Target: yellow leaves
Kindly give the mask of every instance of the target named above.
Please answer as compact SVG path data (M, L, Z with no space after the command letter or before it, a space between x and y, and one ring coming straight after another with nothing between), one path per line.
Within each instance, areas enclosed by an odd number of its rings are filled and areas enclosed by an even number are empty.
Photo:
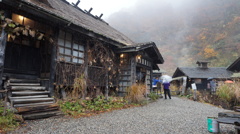
M216 57L218 53L212 48L208 47L204 49L204 56L205 58L209 58Z

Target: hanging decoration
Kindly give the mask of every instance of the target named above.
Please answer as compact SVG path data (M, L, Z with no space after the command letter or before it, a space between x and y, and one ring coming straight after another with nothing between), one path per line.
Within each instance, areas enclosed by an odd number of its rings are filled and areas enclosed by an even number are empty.
M53 39L49 37L45 36L46 35L42 33L37 30L30 28L30 26L26 25L27 26L23 25L22 25L10 19L5 17L4 15L4 11L0 11L0 23L1 21L0 25L1 27L0 32L2 32L2 30L5 30L6 33L10 35L8 36L13 40L15 40L17 36L23 36L21 35L33 38L37 40L43 40L48 39L50 43L53 43Z

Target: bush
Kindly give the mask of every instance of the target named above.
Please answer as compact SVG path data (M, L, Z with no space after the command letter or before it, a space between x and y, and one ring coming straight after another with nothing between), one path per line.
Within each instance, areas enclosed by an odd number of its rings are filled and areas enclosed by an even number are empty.
M221 84L217 90L216 95L222 100L229 103L235 103L232 105L234 105L240 102L240 82L238 81L237 81L233 83L227 83Z
M19 122L16 121L15 117L13 112L8 109L7 108L7 112L6 115L3 116L4 107L3 106L1 100L0 102L0 133L3 132L13 130L18 126L19 126Z
M145 99L144 94L146 94L146 85L142 84L135 84L127 88L127 94L126 99L133 103L140 103L144 101Z
M159 94L158 96L157 94L152 92L153 93L151 93L147 96L152 100L157 100L159 98Z
M220 99L224 101L229 102L233 101L235 98L235 93L233 92L235 92L232 86L231 85L223 84L225 85L221 85L221 87L219 87L216 93L216 94Z
M85 115L86 113L91 114L95 113L108 111L114 109L122 108L126 106L128 103L127 101L121 98L113 98L109 97L108 101L104 96L98 96L97 98L89 100L80 100L74 101L58 102L60 103L60 107L63 112L67 114L72 116Z

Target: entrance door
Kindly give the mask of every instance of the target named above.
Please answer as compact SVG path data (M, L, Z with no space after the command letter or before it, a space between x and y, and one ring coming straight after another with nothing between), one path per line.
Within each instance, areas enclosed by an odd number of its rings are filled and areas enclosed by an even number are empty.
M37 48L33 46L23 45L11 43L8 43L6 47L5 55L4 72L5 73L15 74L28 75L33 75L38 77L39 75L40 67L41 63L40 52L39 48Z

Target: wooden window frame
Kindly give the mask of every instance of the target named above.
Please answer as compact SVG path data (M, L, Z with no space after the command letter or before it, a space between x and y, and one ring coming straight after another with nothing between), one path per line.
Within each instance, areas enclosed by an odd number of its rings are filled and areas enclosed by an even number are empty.
M84 45L82 45L76 41L74 39L74 35L69 32L65 32L67 31L60 30L59 33L58 39L59 51L59 55L58 59L59 61L62 57L66 63L67 62L78 64L84 64L84 55L85 57L84 52L85 50ZM78 52L77 53L78 56L74 56L74 52ZM79 48L74 48L75 43L78 47ZM60 44L60 39L62 40L61 45ZM70 50L70 52L66 52L66 50ZM77 59L77 61L76 62L73 60ZM69 43L69 44L67 43L68 41ZM80 56L81 55L83 56ZM66 59L67 58L69 59Z

